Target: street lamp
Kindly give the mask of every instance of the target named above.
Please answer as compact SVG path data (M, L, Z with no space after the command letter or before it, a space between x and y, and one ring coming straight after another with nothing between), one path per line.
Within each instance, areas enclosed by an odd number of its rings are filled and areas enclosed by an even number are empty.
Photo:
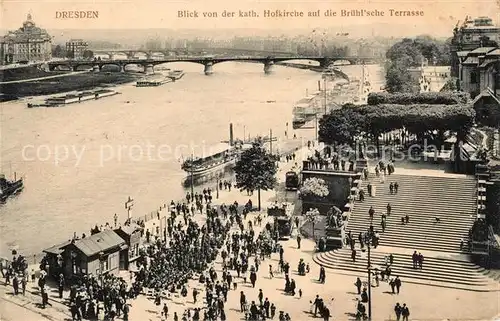
M219 185L221 174L219 174L221 173L217 174L216 181L216 197L218 200L219 196Z
M368 283L368 320L372 320L372 309L371 299L372 301L371 294L371 244L373 237L369 231L364 234L365 243L367 246L367 256L368 254L367 263Z
M194 193L194 154L192 151L191 156L190 174L190 181L191 193L191 197L193 197Z
M326 116L327 112L327 80L325 76L324 81L324 87L323 85L324 89L324 113Z

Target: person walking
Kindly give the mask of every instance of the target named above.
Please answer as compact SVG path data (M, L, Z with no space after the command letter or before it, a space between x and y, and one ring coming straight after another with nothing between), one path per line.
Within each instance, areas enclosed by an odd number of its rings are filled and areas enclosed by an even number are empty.
M61 299L63 298L64 282L64 277L62 273L59 275L58 290L59 294L59 298Z
M399 303L396 303L395 308L394 306L394 310L396 317L396 321L399 321L401 317L402 312L402 308Z
M296 237L297 243L297 248L300 249L301 247L301 239L300 235L297 235L297 239Z
M357 294L360 295L361 293L362 282L359 277L358 277L354 285L356 286L357 290Z
M356 250L353 248L351 252L351 254L352 262L355 263L356 261Z
M418 256L417 251L414 251L413 255L412 253L412 257L413 269L416 269L417 268Z
M400 293L401 283L401 279L400 281L399 276L396 276L395 280L394 281L394 282L396 289L398 295Z
M403 304L401 311L402 321L408 321L409 319L410 312L408 306L407 308L406 304Z
M369 214L370 220L373 221L374 213L375 215L375 209L374 211L373 206L370 206L370 208L368 212Z
M390 288L391 286L392 294L395 294L395 281L392 277L389 282Z
M370 182L369 184L368 182L367 186L367 190L370 197L374 196L373 195L373 187Z

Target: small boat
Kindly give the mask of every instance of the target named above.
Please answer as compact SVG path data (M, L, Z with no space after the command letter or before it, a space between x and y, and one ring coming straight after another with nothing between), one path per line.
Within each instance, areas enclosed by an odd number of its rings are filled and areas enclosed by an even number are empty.
M11 196L20 193L24 188L23 178L17 180L11 181L7 180L4 175L0 175L0 202L5 202L6 199Z

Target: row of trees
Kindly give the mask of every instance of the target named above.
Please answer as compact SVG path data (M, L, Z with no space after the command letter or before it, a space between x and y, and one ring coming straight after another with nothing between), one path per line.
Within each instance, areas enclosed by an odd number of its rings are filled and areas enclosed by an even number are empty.
M386 89L390 92L399 92L414 93L419 91L419 87L418 80L410 74L409 68L420 66L425 58L430 64L437 65L451 65L451 55L450 50L451 38L444 41L435 39L429 36L420 36L414 39L406 38L395 44L387 51L386 56L388 60L386 67Z
M470 95L465 92L442 92L438 93L434 92L426 92L417 94L403 93L395 93L375 92L369 94L367 101L368 105L391 104L409 105L410 104L441 104L446 105L467 104L470 100Z
M474 123L475 111L470 104L460 102L462 96L449 93L435 93L431 94L423 94L411 96L400 94L386 96L380 95L368 97L372 105L356 106L347 104L340 109L334 110L319 121L319 140L328 144L345 144L353 147L357 137L371 137L378 146L378 139L381 134L404 128L410 133L415 134L420 137L427 133L435 130L444 132L449 130L456 133L459 140L463 140ZM427 104L417 103L411 104L411 100L421 102L427 102ZM392 102L392 104L378 103L380 102ZM442 104L430 104L437 101ZM443 102L454 103L456 104L443 104Z

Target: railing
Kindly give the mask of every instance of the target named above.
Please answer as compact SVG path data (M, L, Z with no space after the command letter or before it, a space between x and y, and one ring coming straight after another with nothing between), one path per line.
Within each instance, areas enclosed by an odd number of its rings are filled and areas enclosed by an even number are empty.
M303 170L318 171L332 172L343 173L354 173L354 166L355 164L353 162L353 171L349 171L350 163L348 162L345 163L345 168L347 168L347 170L342 170L341 168L337 169L334 169L332 163L325 164L323 163L315 163L308 161L303 161Z
M486 178L481 176L489 173L487 168L483 167L479 164L475 166L476 181L476 185L475 220L476 223L479 220L485 220L485 213L486 205L484 204L486 200L481 198L480 188L483 188L487 185L480 183L481 180L485 180ZM482 240L474 240L474 235L471 230L469 242L470 246L469 251L474 254L485 255L490 255L490 247L495 239L491 225L488 225L486 232L486 241Z

